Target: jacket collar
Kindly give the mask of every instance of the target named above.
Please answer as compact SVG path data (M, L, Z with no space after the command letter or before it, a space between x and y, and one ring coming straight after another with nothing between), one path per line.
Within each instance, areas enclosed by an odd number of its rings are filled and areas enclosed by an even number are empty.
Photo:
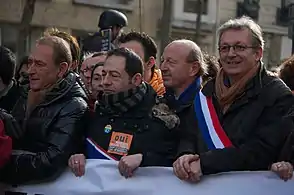
M85 92L83 91L82 87L78 84L77 79L78 79L76 75L73 73L68 73L65 78L58 82L54 87L54 88L47 92L44 100L40 105L45 106L50 104L64 97L68 96L73 97L77 97L77 96L81 97L87 101L87 96Z
M188 106L192 104L196 93L200 88L201 87L198 79L196 78L184 91L179 97L176 97L173 90L171 89L167 89L165 96L166 99L168 104L173 108L177 109L184 106L184 107Z
M248 81L245 87L243 94L241 94L237 101L234 102L230 107L226 113L228 113L234 110L247 103L249 100L250 99L256 96L261 93L263 86L263 77L268 74L264 66L262 65L261 64L260 68L257 73L253 78ZM215 91L215 79L209 81L204 87L202 91L204 95L208 97L212 97L216 98Z

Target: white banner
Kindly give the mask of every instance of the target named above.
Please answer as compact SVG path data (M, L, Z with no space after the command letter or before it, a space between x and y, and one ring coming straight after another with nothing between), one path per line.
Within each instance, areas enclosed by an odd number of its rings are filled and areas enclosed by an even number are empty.
M7 188L1 187L0 194L5 194L4 191L11 193L5 193L13 195L11 192L19 192L30 195L98 195L150 195L224 195L275 195L279 194L286 195L294 195L294 179L285 182L277 177L276 175L270 172L238 172L207 176L202 179L200 183L193 184L181 181L174 176L171 168L154 167L140 168L136 171L135 175L131 178L126 179L119 174L117 167L117 162L113 162L106 160L87 160L86 175L80 178L75 177L70 171L67 171L59 178L55 182L35 185L21 186L17 188Z

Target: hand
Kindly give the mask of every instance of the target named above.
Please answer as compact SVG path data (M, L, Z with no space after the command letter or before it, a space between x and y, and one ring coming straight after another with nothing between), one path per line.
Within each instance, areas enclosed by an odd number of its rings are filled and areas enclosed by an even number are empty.
M202 175L201 165L200 162L200 158L199 160L191 162L190 164L191 174L190 172L188 181L196 183L197 182L199 182Z
M272 171L279 175L279 177L285 181L287 181L287 180L292 178L293 174L293 167L289 162L285 162L284 161L280 162L272 164L271 168L271 172Z
M174 173L179 179L183 180L187 180L189 179L189 175L191 172L190 163L199 159L199 155L194 155L190 154L188 155L184 155L178 158L173 164L173 169Z
M120 160L118 166L119 171L121 175L127 177L125 178L132 177L133 173L140 165L141 164L143 155L141 154L134 154L136 155L123 156Z
M76 154L71 156L68 162L68 166L70 167L72 171L75 175L76 177L80 177L84 175L85 173L85 168L86 160L84 155L82 154Z

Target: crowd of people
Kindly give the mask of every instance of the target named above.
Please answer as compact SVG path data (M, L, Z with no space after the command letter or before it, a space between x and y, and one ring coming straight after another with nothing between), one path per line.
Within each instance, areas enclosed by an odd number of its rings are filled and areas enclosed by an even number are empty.
M46 30L28 56L16 67L16 57L9 49L0 46L0 182L19 184L54 180L69 166L76 177L84 176L87 159L106 159L118 161L118 172L126 178L134 176L138 167L157 166L173 167L175 177L188 182L198 182L205 175L234 171L246 171L271 170L285 180L291 179L293 173L294 119L293 95L294 85L294 56L281 64L277 74L267 70L262 60L264 41L261 27L251 19L245 16L227 21L218 29L218 44L219 58L204 53L194 41L183 39L175 40L168 44L161 55L160 63L156 64L157 46L153 39L145 33L134 32L124 33L119 32L127 24L125 16L115 10L103 16L108 25L99 23L100 27L113 28L111 51L102 51L93 44L97 37L87 39L87 44L80 48L76 38L69 34L55 29ZM105 17L112 14L119 18L113 23ZM89 43L92 49L86 48Z

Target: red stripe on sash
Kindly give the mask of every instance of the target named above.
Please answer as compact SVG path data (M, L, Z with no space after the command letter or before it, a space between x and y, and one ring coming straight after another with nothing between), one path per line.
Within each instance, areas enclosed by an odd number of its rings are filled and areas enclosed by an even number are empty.
M210 114L212 121L214 127L217 134L222 142L225 148L226 147L231 147L232 145L231 141L230 140L223 129L220 123L214 107L212 102L212 98L210 97L206 97L207 101L208 109L209 107Z

